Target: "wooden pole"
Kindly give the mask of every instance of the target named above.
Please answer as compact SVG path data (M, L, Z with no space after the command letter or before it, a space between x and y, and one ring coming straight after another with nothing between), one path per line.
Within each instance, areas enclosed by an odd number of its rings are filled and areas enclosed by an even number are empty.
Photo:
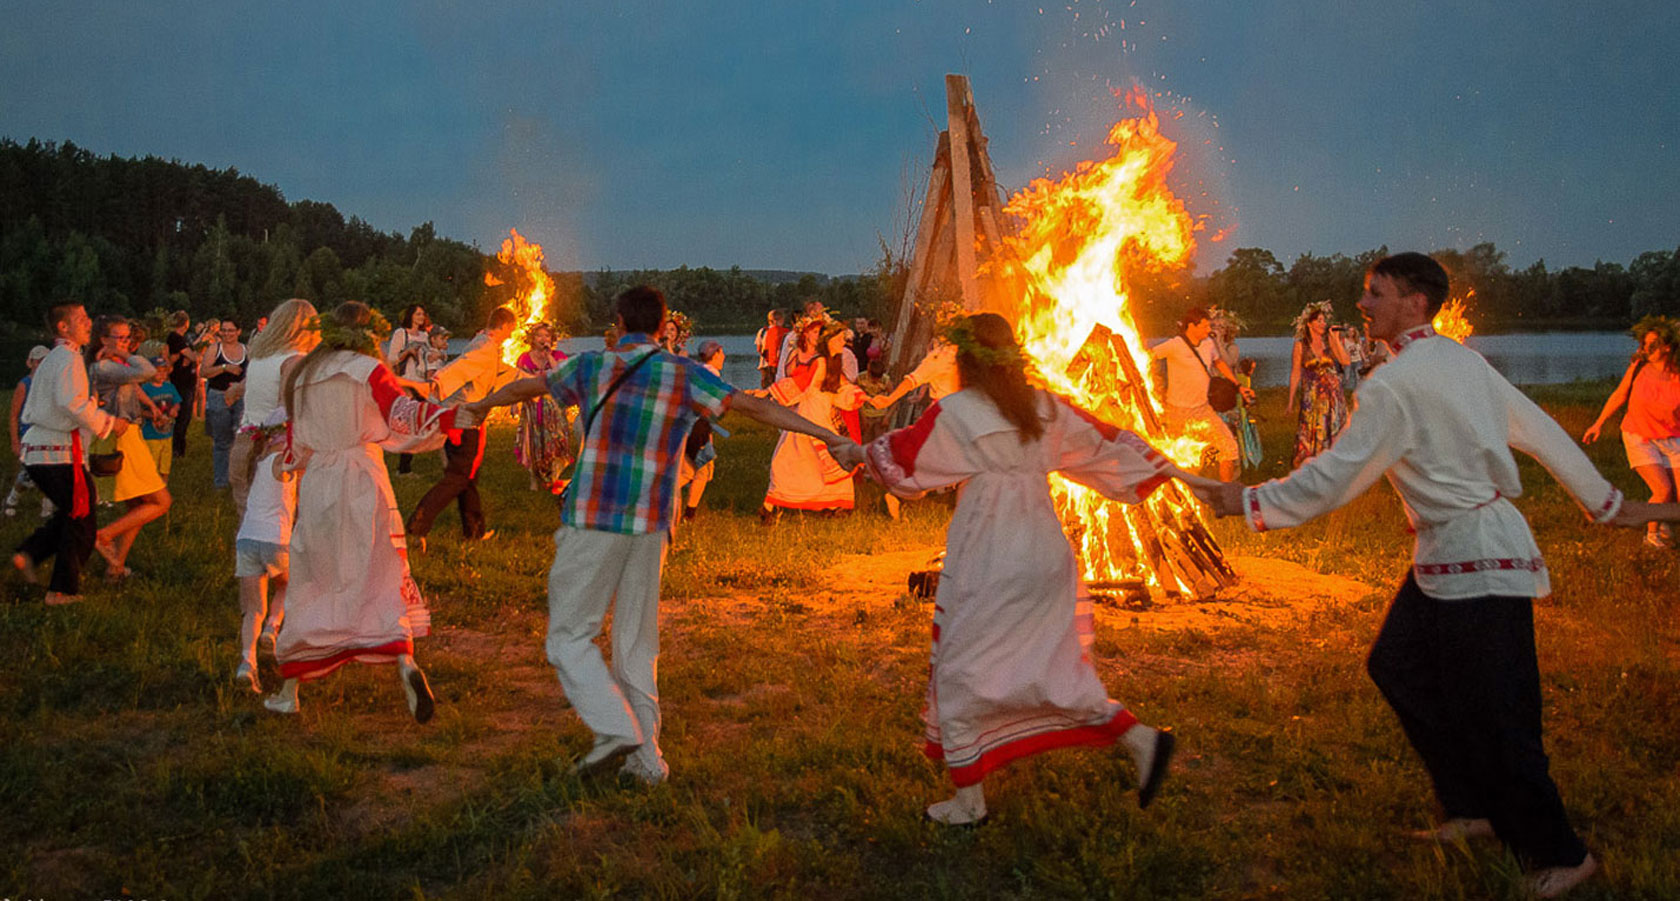
M951 153L952 192L956 247L956 268L964 306L969 310L979 310L983 306L977 282L976 241L972 159L972 136L969 126L972 97L966 76L950 74L946 76L948 123Z
M894 339L888 367L900 377L908 366L907 356L911 349L910 332L918 301L923 295L923 288L932 264L931 254L936 242L938 227L950 188L950 157L948 133L941 133L924 203L903 295L900 302L892 335Z

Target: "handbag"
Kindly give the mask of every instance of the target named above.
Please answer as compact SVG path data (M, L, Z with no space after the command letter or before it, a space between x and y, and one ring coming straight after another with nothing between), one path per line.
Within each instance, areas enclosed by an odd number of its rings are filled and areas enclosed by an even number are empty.
M1209 377L1206 399L1210 407L1217 413L1225 413L1235 408L1239 395L1238 385L1233 381L1217 374L1205 363L1185 336L1181 334L1180 337L1198 361L1201 362Z
M123 463L123 452L118 450L108 453L89 453L87 460L89 469L92 475L99 477L114 477L121 471Z

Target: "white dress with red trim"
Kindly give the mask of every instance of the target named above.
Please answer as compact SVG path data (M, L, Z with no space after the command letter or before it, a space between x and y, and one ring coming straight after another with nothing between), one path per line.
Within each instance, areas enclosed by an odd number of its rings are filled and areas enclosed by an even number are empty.
M453 422L454 411L404 395L387 365L372 357L341 350L299 375L292 419L292 453L304 468L299 479L295 528L291 537L291 567L286 616L275 647L282 677L308 680L324 676L348 662L387 663L413 651L413 639L429 634L430 614L408 568L403 524L385 466L382 444L422 450L439 447Z
M1044 435L1027 443L982 392L968 388L942 399L912 426L885 435L868 445L866 457L873 477L903 498L959 483L962 489L948 530L945 564L937 589L930 676L925 707L926 755L946 762L957 786L971 785L1010 760L1060 747L1110 744L1137 721L1120 703L1109 697L1090 660L1091 616L1072 549L1054 509L1046 477L1053 471L1122 502L1140 502L1165 480L1168 461L1136 435L1107 425L1046 392L1037 393Z
M765 504L773 507L806 510L851 510L854 505L854 486L852 472L840 466L828 452L825 444L814 437L783 431L773 453ZM803 418L846 435L852 429L840 414L860 407L866 395L856 385L843 381L836 392L824 392L821 387L826 374L826 361L819 358L809 361L796 361L789 366L789 375L770 386L770 395L777 403L791 407Z

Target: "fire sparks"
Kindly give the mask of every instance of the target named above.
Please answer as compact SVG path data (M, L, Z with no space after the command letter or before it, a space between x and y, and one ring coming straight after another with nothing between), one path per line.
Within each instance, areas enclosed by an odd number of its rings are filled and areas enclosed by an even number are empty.
M1117 122L1106 139L1113 152L1106 159L1086 162L1057 180L1039 179L1011 199L1005 211L1019 221L1019 232L1003 240L1013 260L1008 266L1024 285L1015 325L1024 350L1036 361L1044 386L1074 400L1108 421L1144 436L1183 467L1199 467L1207 441L1195 435L1165 433L1160 409L1142 374L1150 358L1131 314L1128 286L1134 274L1186 266L1195 247L1193 218L1167 185L1177 145L1159 131L1159 120L1145 93L1135 89L1124 101L1141 115ZM1058 509L1079 551L1087 581L1140 584L1163 591L1199 596L1212 592L1209 558L1219 556L1202 525L1194 500L1174 486L1159 491L1145 504L1126 507L1059 478L1051 484Z
M514 298L506 303L519 321L512 336L503 346L502 359L512 367L528 345L528 334L536 324L551 322L551 306L555 293L555 286L544 265L544 255L541 245L528 241L515 229L510 229L510 237L503 240L497 259L514 270ZM485 275L485 284L491 286L503 285L504 281L488 271ZM557 341L562 336L556 332Z
M1462 343L1475 331L1464 313L1469 300L1475 296L1473 288L1461 298L1450 298L1441 308L1434 317L1432 324L1437 333Z

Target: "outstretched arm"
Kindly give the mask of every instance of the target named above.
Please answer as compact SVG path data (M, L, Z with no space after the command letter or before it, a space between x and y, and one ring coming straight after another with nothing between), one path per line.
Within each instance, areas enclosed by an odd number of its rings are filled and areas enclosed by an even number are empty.
M729 396L730 408L756 420L783 430L811 436L825 443L836 460L846 465L847 461L843 455L851 455L848 446L855 447L854 443L830 430L808 420L790 409L765 398L757 397L742 391L737 391Z
M1617 387L1609 397L1596 420L1584 433L1583 438L1584 443L1594 443L1600 435L1602 427L1628 399L1631 392L1631 386L1638 363L1636 362L1630 365Z
M479 401L462 405L463 409L467 410L474 420L481 422L491 409L502 406L507 406L536 398L548 393L547 376L533 376L514 381L498 389Z

